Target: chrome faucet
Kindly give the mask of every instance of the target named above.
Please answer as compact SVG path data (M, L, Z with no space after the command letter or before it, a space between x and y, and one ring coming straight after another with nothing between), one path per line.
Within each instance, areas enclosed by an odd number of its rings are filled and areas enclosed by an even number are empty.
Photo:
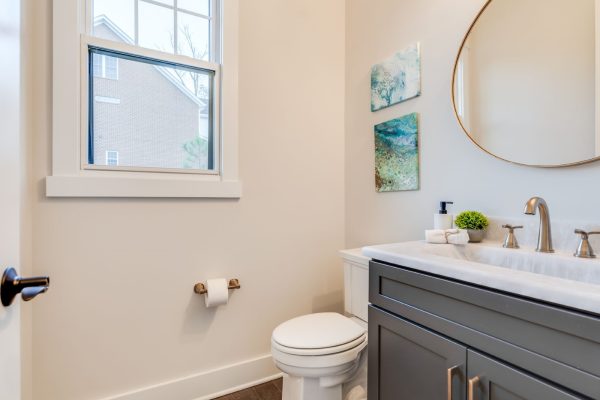
M533 197L528 200L525 206L524 213L528 215L535 215L537 210L539 209L540 219L538 242L536 250L537 252L552 253L554 252L552 244L551 229L549 209L545 200L540 197Z

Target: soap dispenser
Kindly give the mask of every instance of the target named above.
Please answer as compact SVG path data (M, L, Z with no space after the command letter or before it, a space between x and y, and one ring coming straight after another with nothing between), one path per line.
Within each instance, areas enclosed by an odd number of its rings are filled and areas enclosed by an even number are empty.
M447 204L455 204L450 201L440 201L440 209L438 213L434 215L434 229L443 229L441 230L451 229L453 224L453 216L447 212Z

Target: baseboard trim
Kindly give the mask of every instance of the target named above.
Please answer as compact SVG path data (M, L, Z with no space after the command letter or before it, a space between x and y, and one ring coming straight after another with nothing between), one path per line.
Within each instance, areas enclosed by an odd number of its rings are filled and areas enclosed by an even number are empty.
M154 385L102 399L105 400L209 400L257 385L281 377L282 373L278 371L273 362L270 353L256 358L181 378Z

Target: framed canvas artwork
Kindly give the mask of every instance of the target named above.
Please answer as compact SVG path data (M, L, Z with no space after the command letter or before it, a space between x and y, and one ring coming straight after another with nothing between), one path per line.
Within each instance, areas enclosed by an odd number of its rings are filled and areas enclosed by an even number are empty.
M375 171L376 191L381 192L419 190L419 158L418 135L418 113L413 113L405 116L388 121L375 126Z
M420 51L420 45L416 43L397 53L390 58L372 67L371 74L371 110L376 111L404 101L419 96L421 92Z

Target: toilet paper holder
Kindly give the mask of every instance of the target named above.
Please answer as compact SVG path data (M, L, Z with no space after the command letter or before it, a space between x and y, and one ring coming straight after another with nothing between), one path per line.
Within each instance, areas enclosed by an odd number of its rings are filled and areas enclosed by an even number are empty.
M204 294L208 293L208 291L205 284L203 283L198 283L194 285L194 292L198 294ZM228 284L228 289L232 290L235 289L240 289L241 287L239 280L240 279L232 278L234 279L229 279Z

